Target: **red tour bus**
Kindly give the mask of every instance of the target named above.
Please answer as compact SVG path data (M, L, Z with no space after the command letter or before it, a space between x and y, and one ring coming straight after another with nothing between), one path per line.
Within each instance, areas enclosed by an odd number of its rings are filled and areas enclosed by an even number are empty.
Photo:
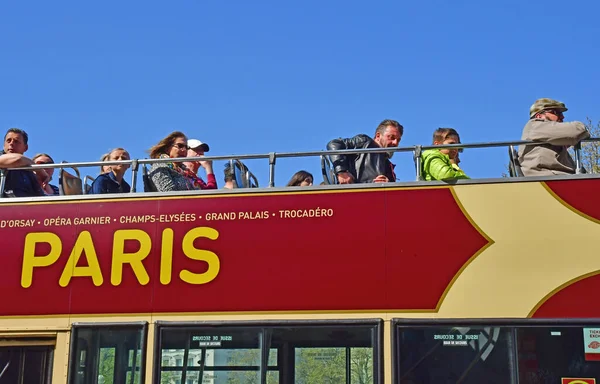
M0 225L3 259L0 282L0 383L140 384L303 383L528 383L593 382L600 377L600 308L595 295L600 291L600 261L596 248L600 233L600 180L595 174L540 179L518 177L454 182L413 182L361 185L329 185L301 188L248 188L257 185L249 170L236 160L240 189L229 190L113 195L72 195L37 198L0 199Z

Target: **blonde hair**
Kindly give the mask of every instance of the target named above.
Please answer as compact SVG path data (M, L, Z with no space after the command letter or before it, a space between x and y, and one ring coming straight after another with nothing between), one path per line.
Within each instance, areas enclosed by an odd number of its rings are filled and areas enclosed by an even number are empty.
M115 152L116 151L123 151L129 155L130 158L129 152L123 148L119 147L117 147L102 155L101 160L102 161L104 162L109 160L111 154ZM110 166L108 165L102 165L100 166L101 174L108 172L104 169L108 167L110 172Z
M31 160L35 162L36 159L41 157L43 156L48 157L51 161L52 163L56 163L55 162L51 156L45 153L37 153Z

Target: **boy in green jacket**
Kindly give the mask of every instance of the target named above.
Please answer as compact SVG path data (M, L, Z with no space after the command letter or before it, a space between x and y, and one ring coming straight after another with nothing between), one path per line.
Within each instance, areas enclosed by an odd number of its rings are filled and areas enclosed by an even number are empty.
M422 178L427 181L436 180L470 179L458 166L458 149L433 149L427 150L422 153ZM460 138L457 131L451 128L438 128L433 135L433 145L456 144L460 144Z

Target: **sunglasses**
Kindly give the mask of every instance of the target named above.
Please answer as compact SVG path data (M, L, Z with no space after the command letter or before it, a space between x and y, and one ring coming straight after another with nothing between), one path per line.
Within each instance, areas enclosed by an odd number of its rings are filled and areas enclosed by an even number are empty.
M560 111L552 109L548 110L543 111L546 113L550 113L558 117L563 117L563 113Z
M48 161L49 162L37 161L34 163L39 165L46 164L53 164L55 163Z
M181 143L176 143L172 145L176 147L180 150L187 149L188 149L188 148L187 144Z

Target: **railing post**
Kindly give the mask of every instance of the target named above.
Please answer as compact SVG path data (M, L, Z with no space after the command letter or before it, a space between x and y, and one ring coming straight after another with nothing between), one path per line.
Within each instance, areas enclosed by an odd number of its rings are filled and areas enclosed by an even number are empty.
M581 172L582 167L581 162L581 141L574 146L575 157L576 167L576 174L580 174Z
M413 153L413 157L416 169L416 181L422 181L421 170L421 160L422 146L420 145L416 145L414 150Z
M276 153L274 152L270 152L269 155L269 164L270 168L269 173L269 187L274 187L275 183L274 184L275 171L276 157Z
M137 177L138 173L139 166L138 159L134 159L131 164L132 172L132 180L130 192L132 193L136 192Z
M3 198L4 196L4 192L6 181L6 173L5 169L0 169L0 198Z

